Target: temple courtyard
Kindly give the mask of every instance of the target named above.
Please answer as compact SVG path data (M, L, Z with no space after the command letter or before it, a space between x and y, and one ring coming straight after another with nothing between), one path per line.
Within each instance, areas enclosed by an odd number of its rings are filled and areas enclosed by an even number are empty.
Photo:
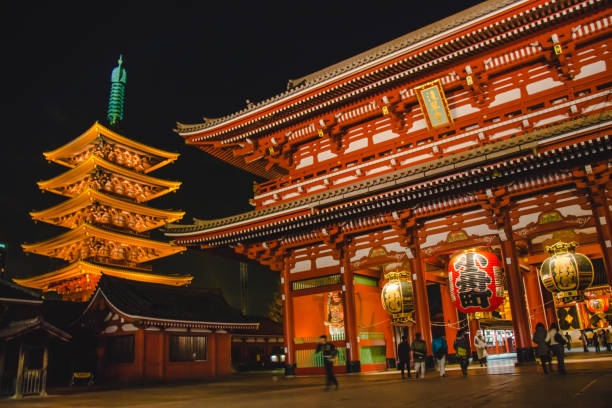
M170 407L336 407L488 407L610 407L612 399L612 353L602 353L595 358L594 352L587 357L576 355L567 360L567 375L563 376L556 373L544 375L536 365L515 367L511 359L491 360L488 369L471 365L468 377L463 378L457 366L450 366L446 378L440 378L437 371L430 370L424 380L402 380L397 371L369 374L338 375L340 386L338 391L324 392L322 376L284 377L281 372L240 374L212 381L111 389L80 388L54 391L60 393L44 398L26 398L22 400L1 400L0 405L4 407Z

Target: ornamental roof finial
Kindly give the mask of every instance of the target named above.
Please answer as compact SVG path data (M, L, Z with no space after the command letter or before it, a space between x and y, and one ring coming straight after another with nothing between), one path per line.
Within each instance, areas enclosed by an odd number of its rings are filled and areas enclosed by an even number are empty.
M127 81L127 73L123 65L123 58L120 54L117 67L112 70L111 79L111 88L108 107L107 115L110 125L116 125L124 118L124 109L125 89Z

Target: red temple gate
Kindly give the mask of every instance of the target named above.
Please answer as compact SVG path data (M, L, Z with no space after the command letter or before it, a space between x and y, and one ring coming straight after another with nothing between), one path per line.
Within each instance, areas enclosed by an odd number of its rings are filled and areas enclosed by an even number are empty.
M420 332L430 346L432 335L427 286L440 285L443 313L443 326L451 344L458 328L466 325L449 299L448 259L459 251L487 246L499 259L506 279L505 303L492 315L470 317L471 332L480 326L503 331L503 349L516 352L519 362L533 360L531 334L536 322L551 324L563 308L584 309L584 305L557 305L540 284L536 270L546 257L544 247L558 241L576 241L580 251L594 260L596 285L612 284L612 246L610 132L612 126L610 66L610 10L604 1L488 1L433 25L390 42L376 52L367 53L292 82L287 91L235 114L193 125L178 124L177 132L189 143L225 161L270 180L256 186L253 211L228 218L170 226L167 234L180 244L206 248L226 246L281 273L284 307L284 324L288 371L307 372L321 370L314 348L319 335L328 334L339 349L338 370L380 369L395 358L396 331L379 302L385 264L403 261L412 276L415 304L413 332Z

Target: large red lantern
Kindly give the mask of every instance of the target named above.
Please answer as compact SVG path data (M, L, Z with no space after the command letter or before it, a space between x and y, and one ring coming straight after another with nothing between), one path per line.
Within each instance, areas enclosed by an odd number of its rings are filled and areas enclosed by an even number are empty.
M594 287L590 288L584 292L585 299L585 304L588 310L592 313L600 314L605 312L609 309L611 292L609 284L604 286Z
M609 308L609 301L608 297L602 297L598 298L595 298L589 299L585 301L587 309L591 312L594 313L602 313L608 310Z
M449 262L449 284L451 300L459 310L465 313L486 312L496 310L503 302L504 289L503 280L503 271L500 266L500 262L496 255L487 251L475 249L471 249L454 255Z

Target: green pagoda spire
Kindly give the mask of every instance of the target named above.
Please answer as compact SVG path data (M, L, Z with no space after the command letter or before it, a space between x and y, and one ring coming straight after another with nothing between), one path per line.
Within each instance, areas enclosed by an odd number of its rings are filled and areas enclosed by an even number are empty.
M124 109L125 89L127 81L127 73L123 65L123 60L122 55L120 55L117 67L114 68L111 75L111 88L108 107L107 115L110 125L116 125L124 118Z

